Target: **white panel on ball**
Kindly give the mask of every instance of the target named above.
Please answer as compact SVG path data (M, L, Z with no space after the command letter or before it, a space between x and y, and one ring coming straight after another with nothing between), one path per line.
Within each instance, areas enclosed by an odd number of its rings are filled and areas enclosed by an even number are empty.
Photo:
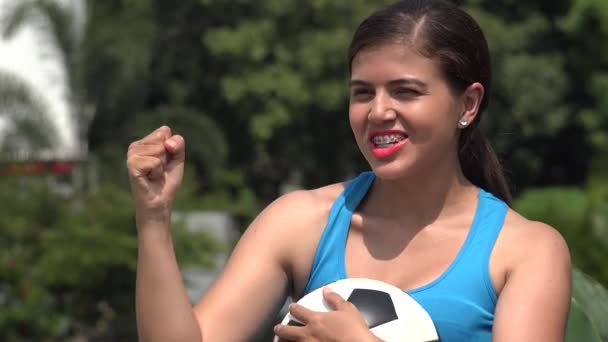
M396 318L385 322L381 322L369 330L382 340L388 342L430 342L439 340L435 326L430 316L423 307L404 291L392 285L376 280L360 278L350 278L337 281L326 286L347 300L355 290L374 290L367 293L376 295L382 293L389 295L392 308L384 307L372 308L375 309L392 311L388 316L396 313ZM315 311L322 312L327 312L332 309L323 300L322 287L308 294L299 300L298 304ZM297 320L288 313L282 321L282 325ZM274 342L278 342L279 338L275 336ZM367 291L358 291L359 294L363 293ZM370 301L372 303L382 301Z

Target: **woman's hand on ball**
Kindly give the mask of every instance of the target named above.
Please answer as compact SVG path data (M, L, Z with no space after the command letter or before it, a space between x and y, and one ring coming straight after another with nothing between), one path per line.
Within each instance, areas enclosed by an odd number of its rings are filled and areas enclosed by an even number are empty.
M357 341L365 342L380 341L369 330L363 317L354 305L346 300L336 293L325 287L323 290L323 296L326 301L333 310L329 312L318 312L310 310L298 304L291 304L289 308L290 314L304 324L304 326L275 325L274 333L283 341L308 342L320 342Z
M132 143L129 147L127 154L127 165L130 184L136 207L138 226L154 223L168 224L170 219L170 211L175 194L182 181L184 167L185 141L180 135L174 135L169 127L163 126L141 139Z

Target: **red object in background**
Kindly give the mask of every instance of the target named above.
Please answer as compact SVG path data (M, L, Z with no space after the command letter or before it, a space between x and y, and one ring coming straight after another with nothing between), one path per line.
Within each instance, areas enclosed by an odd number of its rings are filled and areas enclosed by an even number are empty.
M55 174L61 176L65 176L69 174L74 170L76 165L75 162L56 162L51 165L51 171Z
M0 163L0 174L23 175L38 175L50 172L58 176L66 176L72 173L76 167L76 162L72 161L42 162L40 161L35 161L31 162L22 162L4 163Z

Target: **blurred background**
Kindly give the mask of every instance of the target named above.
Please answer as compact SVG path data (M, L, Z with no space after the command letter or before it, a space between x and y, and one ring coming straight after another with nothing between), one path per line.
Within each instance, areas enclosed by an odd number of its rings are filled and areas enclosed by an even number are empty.
M174 232L177 253L192 300L198 299L215 275L241 232L263 207L284 192L344 180L367 168L352 139L347 116L348 91L347 46L357 24L374 10L390 2L383 0L231 0L0 0L0 341L135 341L134 296L136 233L125 165L128 144L166 123L188 141L186 179L177 199ZM516 199L514 206L530 219L542 220L559 229L569 243L575 266L575 288L569 330L570 341L608 341L608 154L608 2L601 0L542 0L530 2L506 0L465 0L457 2L477 19L486 33L493 55L495 80L484 128L502 159Z

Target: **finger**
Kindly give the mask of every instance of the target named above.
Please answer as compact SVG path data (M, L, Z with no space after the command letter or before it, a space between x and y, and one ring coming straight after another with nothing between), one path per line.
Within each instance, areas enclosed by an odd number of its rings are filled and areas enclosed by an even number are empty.
M149 134L143 138L138 141L142 143L157 142L163 142L168 139L172 135L171 130L168 126L164 125L163 125Z
M293 303L289 305L289 311L293 317L305 324L309 323L311 319L317 312L311 310L304 307L304 306L294 303Z
M341 296L338 294L334 292L328 287L324 287L323 290L323 296L326 301L329 305L331 307L336 310L340 310L348 308L351 306L351 303L346 300Z
M275 335L279 337L283 341L304 341L307 335L306 326L294 326L278 324L274 327L274 331Z
M151 179L155 179L162 175L164 166L162 159L157 157L143 156L136 155L131 157L127 161L127 166L132 177L147 177Z
M179 135L175 135L168 139L164 144L169 156L167 165L165 169L168 173L172 173L178 174L183 172L185 157L185 141L183 137ZM181 183L181 180L177 181Z
M129 150L127 154L127 160L136 157L155 157L159 159L164 166L167 162L167 152L165 147L163 143L138 143ZM152 179L154 179L161 174L152 170ZM129 164L126 165L129 166Z
M171 154L171 158L175 160L183 160L185 155L185 140L181 135L177 135L177 134L172 136L164 142L164 146L169 153Z
M165 163L161 160L159 158L158 166L157 166L153 168L148 172L147 177L148 179L153 180L161 179L163 175L165 168Z
M138 143L136 144L132 144L127 153L127 158L137 155L142 156L155 156L159 157L167 153L165 146L161 143Z

